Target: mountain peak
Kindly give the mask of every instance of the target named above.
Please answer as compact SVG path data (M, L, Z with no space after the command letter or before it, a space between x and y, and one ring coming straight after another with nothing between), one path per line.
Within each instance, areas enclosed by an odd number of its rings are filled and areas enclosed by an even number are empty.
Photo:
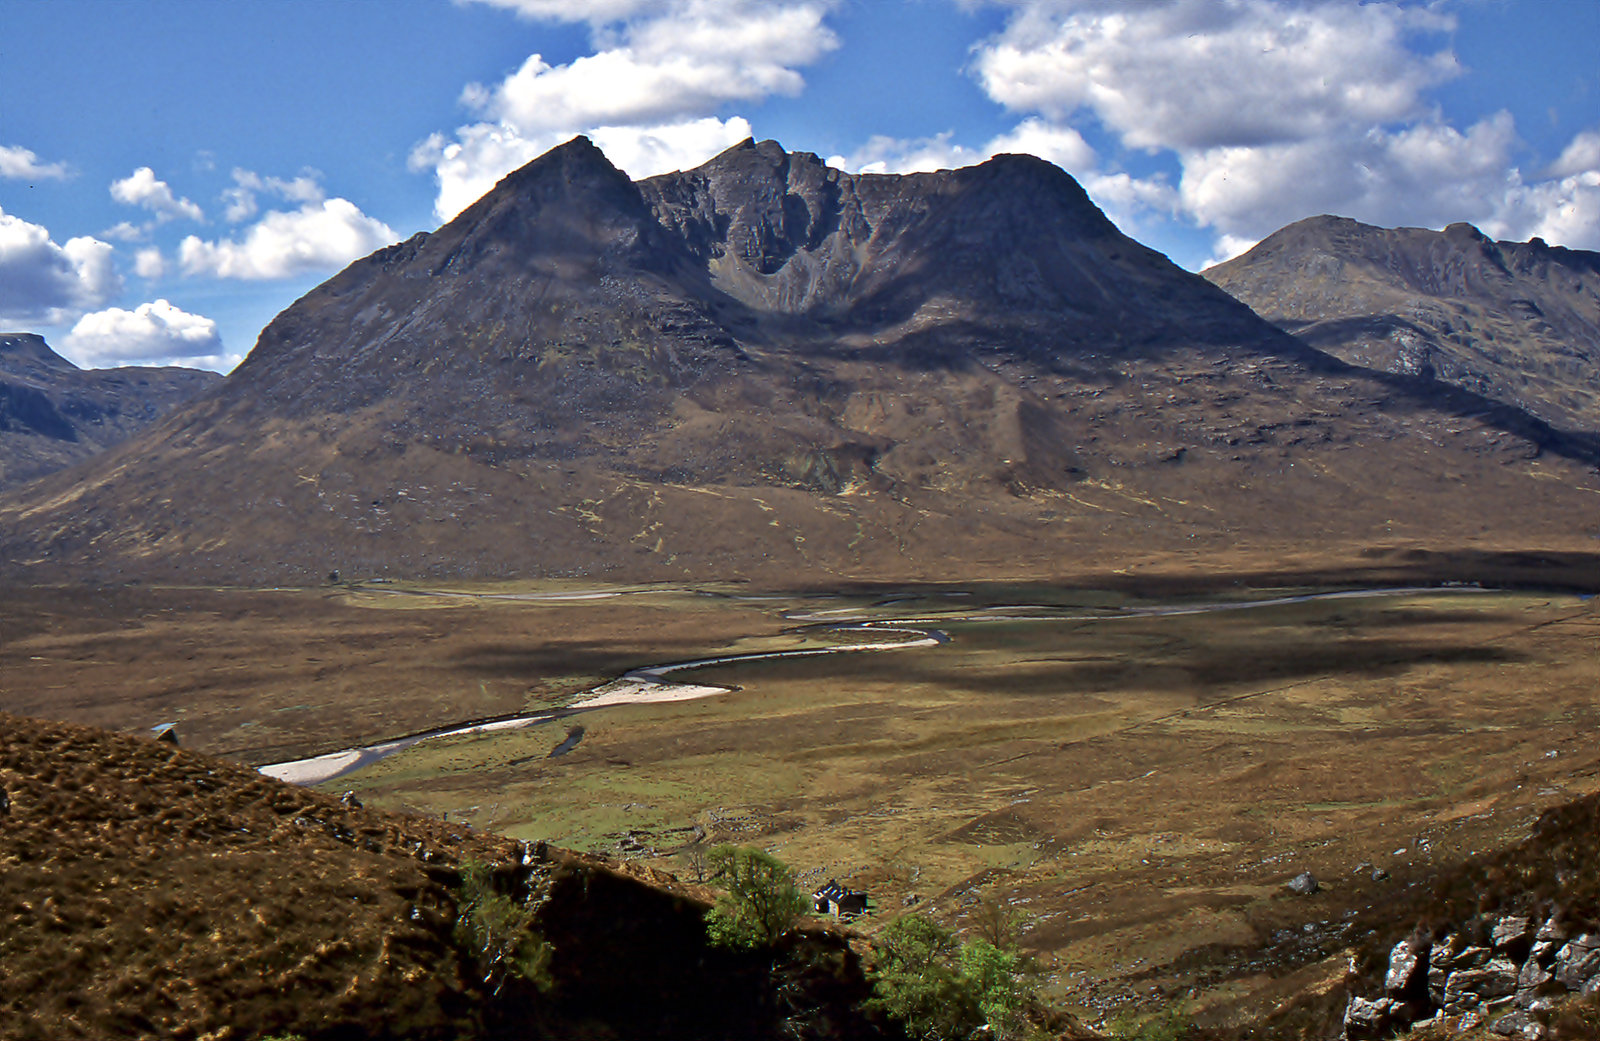
M1525 410L1561 428L1576 431L1600 431L1600 279L1600 254L1579 250L1552 250L1522 243L1493 241L1473 224L1457 221L1438 231L1415 227L1383 228L1326 216L1304 220L1273 233L1246 254L1208 270L1205 275L1273 322L1308 343L1353 364L1453 384Z
M78 367L51 349L43 337L38 334L20 332L16 333L0 333L0 358L30 362L53 369L74 370Z

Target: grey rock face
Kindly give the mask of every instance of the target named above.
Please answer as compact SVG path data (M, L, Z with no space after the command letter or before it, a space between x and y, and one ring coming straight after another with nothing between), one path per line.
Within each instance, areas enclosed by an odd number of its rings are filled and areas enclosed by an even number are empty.
M1573 939L1555 953L1553 977L1570 991L1582 991L1590 980L1600 975L1600 936L1588 934Z
M1337 216L1310 217L1277 231L1244 255L1204 273L1286 331L1351 363L1421 379L1452 384L1529 411L1566 430L1600 431L1600 253L1551 247L1537 239L1527 242L1493 241L1468 224L1455 224L1440 232L1417 228L1378 228Z
M1520 916L1508 916L1498 920L1492 928L1490 940L1493 950L1498 953L1503 953L1515 959L1525 956L1530 945L1530 922L1528 918Z
M1346 1020L1346 1036L1352 1038L1373 1036L1372 1032L1410 1029L1430 1018L1457 1033L1484 1024L1500 1036L1536 1041L1548 1037L1547 1016L1566 995L1600 993L1600 934L1585 933L1566 940L1567 930L1552 919L1536 929L1531 918L1511 915L1444 935L1436 944L1415 936L1392 947L1384 981L1385 999L1352 1001ZM1469 944L1466 936L1485 936L1492 947ZM1527 955L1519 962L1514 954L1524 949Z

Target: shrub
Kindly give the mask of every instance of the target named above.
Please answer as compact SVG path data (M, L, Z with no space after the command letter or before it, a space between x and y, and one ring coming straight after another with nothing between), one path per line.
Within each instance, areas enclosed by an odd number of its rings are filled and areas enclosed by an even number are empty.
M1121 1012L1110 1021L1106 1028L1110 1041L1181 1041L1188 1033L1192 1023L1183 1007L1171 1007L1162 1012L1144 1016L1132 1011Z
M483 982L497 995L509 979L519 978L545 991L553 984L548 970L554 949L533 927L538 904L535 894L522 904L495 889L492 871L482 863L470 860L463 863L461 870L462 879L456 894L458 913L456 928L456 941L471 953Z
M706 915L708 935L713 945L750 948L770 947L791 928L810 905L795 885L790 869L776 858L760 850L720 844L711 850L706 860L714 878L720 878L727 890Z

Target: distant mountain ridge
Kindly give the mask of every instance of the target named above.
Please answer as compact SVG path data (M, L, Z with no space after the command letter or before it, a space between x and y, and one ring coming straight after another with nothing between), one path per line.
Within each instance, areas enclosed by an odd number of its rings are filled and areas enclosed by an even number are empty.
M1562 429L1600 432L1600 253L1549 246L1537 238L1529 242L1492 241L1471 225L1458 222L1438 232L1417 228L1384 229L1337 217L1321 216L1294 223L1270 236L1243 255L1203 273L1267 319L1314 346L1356 365L1439 380L1527 410Z
M80 462L148 427L174 408L221 382L219 373L175 367L126 367L102 370L82 370L52 350L41 336L30 333L0 333L0 491Z
M696 169L633 183L581 137L516 170L449 224L358 260L280 314L218 391L67 481L0 502L0 548L23 574L202 577L248 584L351 574L830 580L1030 571L1137 553L1206 553L1247 545L1351 544L1440 529L1434 515L1462 518L1465 495L1543 504L1531 517L1476 518L1470 529L1582 531L1597 449L1464 391L1353 369L1274 328L1224 292L1118 232L1068 174L1032 156L1000 156L973 168L916 175L851 175L770 142L745 141Z

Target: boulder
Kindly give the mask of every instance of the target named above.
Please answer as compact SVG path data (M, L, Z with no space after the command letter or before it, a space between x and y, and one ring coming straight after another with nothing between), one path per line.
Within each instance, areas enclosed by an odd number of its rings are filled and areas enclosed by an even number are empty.
M1573 939L1557 951L1553 963L1553 974L1556 980L1569 990L1582 992L1590 981L1600 976L1600 935L1588 934Z
M1539 990L1553 979L1553 974L1549 971L1535 958L1530 956L1523 965L1518 977L1517 990L1520 1004L1526 1007L1527 1002L1521 998L1525 995L1530 1000Z
M1527 1039L1527 1041L1541 1041L1548 1036L1547 1029L1530 1013L1522 1009L1516 1009L1493 1020L1490 1024L1490 1031L1501 1036Z
M1493 950L1498 954L1503 954L1519 962L1526 956L1531 944L1530 934L1531 924L1528 918L1520 916L1506 916L1495 922L1491 930L1490 943Z
M1391 1025L1396 1005L1392 999L1382 998L1371 1000L1352 996L1345 1014L1343 1038L1347 1041L1373 1041L1386 1036Z
M1314 875L1310 872L1306 871L1297 876L1286 884L1286 888L1298 895L1311 895L1320 891L1321 887Z
M1542 924L1535 937L1535 941L1565 941L1569 935L1567 927L1558 915L1553 915Z
M1428 964L1428 948L1404 939L1395 945L1391 952L1388 969L1385 980L1385 993L1393 998L1401 999L1418 996L1426 984Z
M1470 1010L1493 999L1509 996L1516 992L1519 970L1514 964L1504 959L1495 958L1481 968L1463 968L1451 972L1445 983L1442 996L1442 1004L1446 1011L1452 1013Z

